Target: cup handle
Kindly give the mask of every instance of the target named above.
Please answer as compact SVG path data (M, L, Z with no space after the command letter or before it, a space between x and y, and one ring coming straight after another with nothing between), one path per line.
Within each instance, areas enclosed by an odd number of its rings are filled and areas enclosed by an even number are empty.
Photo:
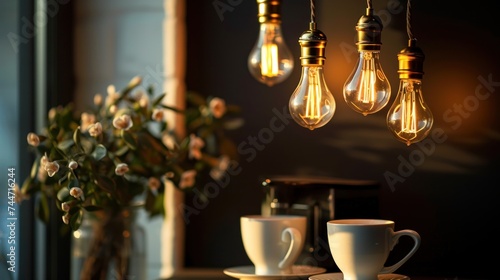
M278 265L280 269L286 268L292 266L296 258L301 251L302 237L301 232L294 228L285 228L282 233L282 241L286 242L290 241L290 245L287 252L285 256Z
M390 248L391 251L398 242L399 238L402 236L410 236L414 241L414 246L406 256L394 265L388 267L384 267L380 272L382 274L392 273L396 270L408 260L416 251L419 248L421 241L420 235L415 231L411 230L399 230L401 231L393 232L392 234Z

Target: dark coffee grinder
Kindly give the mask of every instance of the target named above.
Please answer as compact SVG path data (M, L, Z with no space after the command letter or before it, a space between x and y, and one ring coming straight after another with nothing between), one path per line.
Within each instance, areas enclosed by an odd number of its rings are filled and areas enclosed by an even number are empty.
M265 191L265 196L262 207L262 214L267 215L289 214L306 216L308 220L308 225L306 240L303 252L297 261L296 265L307 265L325 267L330 273L339 271L331 256L327 236L326 224L328 220L347 218L379 218L378 194L380 187L379 182L366 180L357 180L323 177L283 176L270 176L262 178L261 183Z

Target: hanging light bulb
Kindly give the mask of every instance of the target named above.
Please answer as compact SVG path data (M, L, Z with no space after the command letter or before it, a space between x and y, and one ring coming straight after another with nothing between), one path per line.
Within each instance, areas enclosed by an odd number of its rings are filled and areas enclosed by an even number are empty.
M281 0L257 0L258 10L258 17L260 25L259 37L248 58L248 67L251 74L259 81L269 86L272 86L283 81L292 73L293 67L293 57L282 36L280 10Z
M386 106L390 98L391 92L391 87L389 82L382 69L380 61L381 37L381 33L383 26L379 17L373 14L373 10L371 7L371 1L368 1L368 7L366 10L366 15L362 16L359 20L356 27L358 38L357 42L359 57L355 68L345 83L343 90L344 100L353 110L366 116L377 112Z
M417 47L415 39L410 39L408 47L404 49L398 54L399 66L399 74L400 82L397 96L387 115L387 124L389 129L397 139L409 145L423 140L429 133L433 124L433 116L429 108L423 98L422 92L423 62L425 57L421 49Z
M398 71L400 80L399 89L396 98L387 115L387 124L389 129L397 139L407 144L407 146L422 140L429 134L433 124L433 115L423 98L422 92L423 64L425 56L422 50L416 46L416 40L413 36L411 29L410 18L411 1L407 0L407 5L406 18L407 32L409 39L407 47L400 51L398 55L399 67Z
M324 33L316 29L316 23L312 20L309 30L304 32L299 39L299 43L301 47L301 56L302 74L298 85L292 95L289 102L289 109L293 119L300 125L311 130L321 127L330 121L334 114L336 107L335 99L328 88L324 79L323 66L325 58L326 37Z

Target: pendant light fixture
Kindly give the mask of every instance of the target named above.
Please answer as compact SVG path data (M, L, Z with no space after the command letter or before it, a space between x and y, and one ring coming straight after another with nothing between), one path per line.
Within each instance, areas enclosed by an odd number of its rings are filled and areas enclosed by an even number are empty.
M280 8L281 8L281 0L256 0L258 8L258 18L260 25L259 37L248 58L248 67L252 76L260 82L270 86L277 84L283 81L292 73L294 64L293 57L282 36Z
M412 35L410 21L410 0L407 1L407 31L409 39L407 47L400 51L398 55L399 67L398 73L400 81L397 96L387 115L387 124L389 129L397 139L409 145L423 140L429 133L433 124L433 116L422 95L423 62L425 57L423 52L416 44L417 40Z
M343 90L344 100L353 110L366 116L377 112L386 106L390 98L391 92L391 86L382 69L380 61L381 39L381 34L383 25L379 17L375 15L372 6L372 1L368 0L367 5L366 14L361 17L356 25L357 35L357 43L359 57L355 68L345 83Z
M324 78L323 66L325 61L325 49L327 41L326 35L316 28L314 0L310 0L311 12L311 21L309 25L309 30L303 32L298 41L301 48L301 55L300 59L302 68L300 81L289 101L289 110L294 121L300 125L311 130L321 127L330 121L334 114L336 107L335 99L328 88Z

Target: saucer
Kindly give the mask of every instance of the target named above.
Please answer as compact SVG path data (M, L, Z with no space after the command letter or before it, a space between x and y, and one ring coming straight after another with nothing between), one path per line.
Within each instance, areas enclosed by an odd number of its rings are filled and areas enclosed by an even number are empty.
M264 280L279 279L286 279L302 277L307 277L316 274L325 273L326 269L321 267L317 267L304 265L293 265L292 268L292 273L288 274L276 275L255 275L255 266L243 266L235 267L224 269L223 273L234 278L243 279L250 279L255 280L260 279Z
M343 280L343 274L341 273L329 273L325 274L322 274L316 275L309 277L309 280ZM409 280L411 279L407 276L398 274L379 274L378 277L379 280Z

